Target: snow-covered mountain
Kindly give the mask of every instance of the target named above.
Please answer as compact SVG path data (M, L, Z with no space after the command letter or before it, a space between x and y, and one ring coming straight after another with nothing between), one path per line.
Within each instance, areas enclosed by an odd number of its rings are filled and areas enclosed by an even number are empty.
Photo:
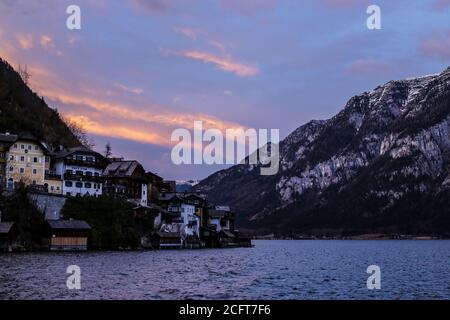
M343 110L329 120L312 121L298 128L280 143L280 172L274 176L261 176L257 167L240 165L215 173L199 183L196 188L208 193L212 202L231 204L239 214L240 221L244 226L267 231L314 233L360 233L365 232L450 233L450 160L450 67L441 74L390 82L350 99Z

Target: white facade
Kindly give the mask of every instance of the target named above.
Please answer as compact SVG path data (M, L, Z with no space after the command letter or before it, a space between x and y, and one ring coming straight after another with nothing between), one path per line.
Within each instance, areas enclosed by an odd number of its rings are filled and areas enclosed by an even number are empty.
M199 217L195 214L195 205L183 204L181 206L181 212L180 212L183 223L185 226L185 233L188 235L194 235L194 234L198 236L200 235L200 221Z
M147 207L148 201L148 185L143 183L141 187L141 196L140 205L144 207Z
M95 177L100 177L102 174L102 169L85 165L65 164L64 159L59 159L55 160L54 167L53 165L56 174L60 175L63 180L62 194L68 196L101 196L103 193L103 184ZM83 161L85 161L86 156L84 156Z
M210 224L215 226L216 227L216 231L219 232L222 230L221 222L221 218L210 218L209 221Z

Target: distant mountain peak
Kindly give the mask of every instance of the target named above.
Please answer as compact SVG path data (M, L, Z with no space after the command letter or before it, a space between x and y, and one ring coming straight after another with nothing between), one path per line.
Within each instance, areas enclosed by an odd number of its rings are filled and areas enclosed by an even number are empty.
M378 231L415 232L421 229L431 232L450 231L450 207L435 211L421 203L414 206L410 199L436 201L449 192L450 180L450 68L439 74L393 81L351 98L341 112L327 120L313 120L295 130L280 143L280 172L275 176L263 177L236 166L212 175L199 183L196 188L206 190L213 202L228 203L239 211L241 221L245 226L260 229L287 231L310 232L328 229L334 232L369 232ZM424 213L422 218L410 218L408 211L413 216ZM436 221L447 221L439 226Z

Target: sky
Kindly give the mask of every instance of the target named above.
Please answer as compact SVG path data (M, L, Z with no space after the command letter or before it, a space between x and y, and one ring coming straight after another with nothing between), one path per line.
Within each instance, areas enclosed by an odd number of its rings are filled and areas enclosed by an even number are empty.
M96 151L103 152L107 141L111 143L114 155L140 161L146 169L168 179L202 179L226 165L174 165L171 160L171 151L176 142L171 141L171 133L178 128L192 129L195 121L203 121L205 128L215 128L223 132L228 128L279 129L281 138L312 119L327 119L339 112L351 97L392 80L438 73L450 66L450 0L400 0L394 1L336 0L71 0L0 0L0 55L14 67L26 65L31 75L30 86L64 116L83 125L94 142ZM81 8L81 30L70 30L66 27L67 7L74 4ZM381 10L381 30L367 29L367 6L377 4Z

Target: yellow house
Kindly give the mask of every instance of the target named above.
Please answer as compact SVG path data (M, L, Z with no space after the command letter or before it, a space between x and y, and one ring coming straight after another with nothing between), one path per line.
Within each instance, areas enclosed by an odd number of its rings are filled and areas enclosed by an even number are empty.
M54 194L63 194L63 180L60 178L48 175L47 174L45 179L44 186L44 190L49 193Z
M30 134L24 134L22 135L18 135L16 140L10 145L9 150L6 157L7 161L6 166L6 179L7 189L14 189L19 183L27 186L31 185L44 186L45 182L45 168L49 165L46 165L46 158L47 150L46 146Z

